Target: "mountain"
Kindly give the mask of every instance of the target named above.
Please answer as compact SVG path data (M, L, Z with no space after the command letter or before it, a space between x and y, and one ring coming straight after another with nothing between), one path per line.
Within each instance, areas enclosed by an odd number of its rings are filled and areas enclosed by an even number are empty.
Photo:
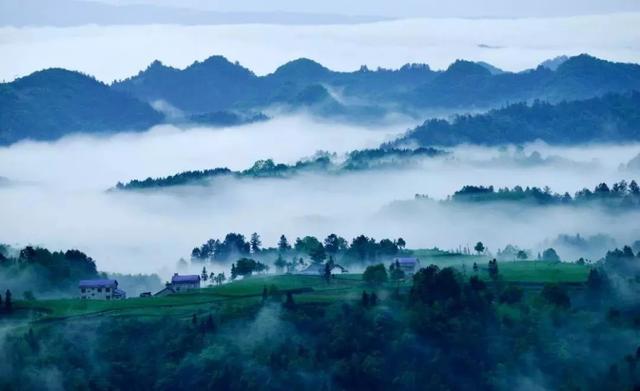
M425 64L408 64L397 70L380 69L370 70L365 67L353 72L339 72L333 71L310 59L301 58L283 65L274 72L264 76L257 76L247 69L218 56L196 63L182 70L165 67L157 62L136 76L113 84L114 89L125 91L145 101L162 100L189 113L200 113L221 110L241 110L260 111L272 105L290 104L304 91L312 86L321 85L339 94L341 105L353 104L374 107L377 115L392 110L412 114L434 109L447 109L462 110L495 108L510 103L523 101L531 102L537 99L554 102L595 97L611 92L623 92L640 89L640 65L616 63L581 55L518 73L504 72L486 63L458 60L443 71L433 71Z
M257 113L305 111L318 116L353 122L370 123L382 120L390 113L399 113L418 119L430 112L461 112L490 110L516 102L532 103L538 100L557 103L567 100L583 100L611 93L624 93L640 89L640 66L606 61L585 55L568 58L553 70L546 66L517 73L501 72L488 64L458 60L443 71L434 71L424 64L408 64L396 70L382 69L371 70L364 66L354 72L336 72L312 60L303 58L284 64L271 74L258 76L248 69L221 56L213 56L182 69L174 68L155 61L136 75L108 86L85 75L60 69L44 70L0 86L0 142L6 143L28 138L51 140L71 132L103 132L145 128L162 121L172 121L174 116L184 122L198 122L224 125L245 123ZM161 109L168 108L171 114L165 119L148 105Z
M569 59L569 57L562 55L563 56L558 56L551 59L546 60L539 64L541 65L539 66L549 69L553 71L557 70L558 67Z
M162 121L162 116L148 105L122 92L117 91L90 77L77 72L60 69L47 69L16 80L12 82L0 84L0 144L7 144L23 139L52 140L72 132L84 132L93 133L145 129Z
M530 105L523 103L514 104L479 115L467 115L457 116L451 121L437 119L428 121L388 145L395 147L407 144L415 144L421 146L448 146L466 143L484 145L517 144L540 140L553 144L570 144L574 143L640 141L640 91L623 94L609 94L602 97L579 101L563 102L554 105L546 102L537 101Z
M193 113L203 113L224 110L247 103L247 100L259 93L257 82L258 78L249 70L236 63L232 63L222 56L213 56L201 62L195 62L184 70L180 70L163 65L160 61L155 61L137 75L113 85L114 90L130 93L140 99L149 102L162 100L183 111Z

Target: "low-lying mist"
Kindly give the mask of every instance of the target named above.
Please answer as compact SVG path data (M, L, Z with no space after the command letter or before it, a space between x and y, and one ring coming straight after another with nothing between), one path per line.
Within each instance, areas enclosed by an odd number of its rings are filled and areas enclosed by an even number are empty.
M451 206L436 202L399 207L394 201L410 200L418 193L441 199L468 184L503 186L548 186L555 192L572 194L584 187L592 188L599 183L634 179L618 167L638 154L640 145L598 145L574 147L553 147L542 144L503 148L456 147L447 156L428 159L411 168L353 172L339 175L314 172L283 179L216 178L206 186L186 186L154 191L105 192L118 181L170 175L180 171L227 166L233 169L246 169L259 159L271 158L288 164L321 150L342 153L353 149L374 147L403 131L409 123L374 129L331 123L321 123L299 116L225 129L158 127L147 132L100 137L74 136L51 143L24 142L0 149L0 175L9 179L8 185L0 187L0 242L21 246L32 244L55 249L78 248L93 257L101 270L132 273L157 272L164 276L173 272L178 258L188 258L192 248L211 237L223 237L227 232L260 233L266 246L273 246L282 233L291 239L305 235L323 237L333 232L348 238L361 234L376 237L405 237L409 248L429 247L454 248L481 240L493 251L510 243L531 249L562 234L594 235L603 232L622 244L640 238L637 212L613 215L605 210L585 208Z

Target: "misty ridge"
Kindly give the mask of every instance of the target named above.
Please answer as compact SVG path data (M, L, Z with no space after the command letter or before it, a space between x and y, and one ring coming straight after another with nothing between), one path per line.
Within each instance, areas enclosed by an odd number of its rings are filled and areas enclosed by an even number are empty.
M431 136L424 141L447 144L469 142L515 143L540 139L550 142L574 142L636 140L638 136L629 130L637 123L637 93L630 92L640 89L640 65L615 63L585 55L580 55L541 65L535 69L516 73L500 71L484 63L459 60L443 71L432 71L427 64L408 64L397 70L363 68L354 72L335 72L314 61L302 58L283 65L270 75L258 76L248 69L221 56L213 56L182 69L173 68L156 61L135 76L107 85L89 76L62 69L46 69L1 85L0 138L4 144L26 139L52 140L71 133L107 133L130 130L143 130L160 123L197 124L220 126L238 125L266 120L271 116L304 112L320 118L367 124L386 122L398 123L396 117L415 120L430 117L487 110L517 102L531 102L533 106L515 104L488 114L503 136L479 133L471 139L469 128L477 127L482 117L455 117L452 126L462 126L458 136ZM575 114L599 106L603 108L582 120L591 124L591 132L604 127L608 132L557 135L564 128L552 129L542 123L520 133L516 126L500 125L499 119L527 115L540 121L550 115L566 122ZM428 134L446 131L447 122L430 121L415 130L418 135L426 125ZM608 93L627 94L618 97L611 95L598 100L570 103L559 102L599 97ZM568 121L563 127L575 133L575 124ZM539 104L536 100L549 102L558 106Z

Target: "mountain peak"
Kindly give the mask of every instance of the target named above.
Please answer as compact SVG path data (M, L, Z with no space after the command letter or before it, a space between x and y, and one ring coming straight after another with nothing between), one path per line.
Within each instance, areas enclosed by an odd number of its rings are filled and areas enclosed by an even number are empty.
M491 72L484 66L480 64L474 62L463 60L457 60L449 66L445 72L446 74L460 76L464 75L467 76L490 76Z
M557 68L569 59L569 57L565 55L561 55L553 58L548 59L539 64L539 66L545 68L549 69L553 71L557 70Z
M277 68L273 75L288 77L303 77L307 78L320 76L330 72L327 68L315 61L307 58L300 58L289 62Z

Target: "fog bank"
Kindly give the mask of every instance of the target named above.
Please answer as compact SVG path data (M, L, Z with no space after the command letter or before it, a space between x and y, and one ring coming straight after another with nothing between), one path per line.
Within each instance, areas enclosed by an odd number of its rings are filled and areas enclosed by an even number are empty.
M171 25L119 26L86 26L67 28L0 28L0 53L13 60L0 62L0 79L8 81L40 69L57 66L89 73L106 82L135 75L155 59L180 68L215 54L224 55L260 74L272 73L278 66L299 57L309 57L335 70L352 71L364 64L374 69L378 67L397 68L406 63L427 63L436 69L445 68L458 58L487 62L510 71L517 71L534 67L544 60L558 56L586 53L615 61L640 62L640 30L633 26L640 26L640 13L620 13L586 16L513 19L458 19L454 18L410 19L365 24L317 26L249 25L187 26Z
M357 148L374 147L398 132L399 127L372 129L312 121L304 117L292 117L263 123L225 129L159 127L142 134L123 134L107 137L74 136L51 143L24 142L0 149L0 175L10 180L0 188L0 241L18 246L33 244L55 249L78 248L96 259L100 269L117 272L158 272L165 276L173 271L179 257L188 257L192 248L213 237L222 237L228 232L261 233L265 245L273 245L283 232L291 239L308 234L323 237L333 232L349 238L362 233L379 238L404 236L410 248L431 247L452 248L482 240L493 250L510 243L530 248L561 233L591 235L604 232L621 243L640 238L637 213L612 215L605 211L584 209L533 208L516 211L498 208L448 208L437 203L407 211L390 208L396 200L411 200L417 192L440 200L467 184L503 186L550 186L555 192L572 192L601 183L633 178L618 168L639 153L640 145L600 145L565 148L534 144L521 149L460 146L444 157L431 159L402 170L365 171L339 175L316 172L285 179L216 179L207 186L178 187L161 191L109 193L103 191L121 180L169 175L184 170L228 166L233 169L246 169L257 159L271 158L288 164L322 149L340 153Z

